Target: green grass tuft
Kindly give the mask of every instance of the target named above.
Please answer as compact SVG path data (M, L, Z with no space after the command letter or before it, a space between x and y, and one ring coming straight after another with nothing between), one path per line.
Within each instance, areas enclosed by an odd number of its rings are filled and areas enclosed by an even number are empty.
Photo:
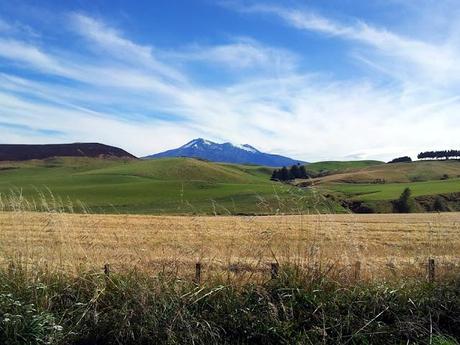
M445 281L435 285L419 282L342 284L328 279L325 275L312 276L294 267L280 269L280 278L261 284L233 285L217 279L200 286L190 281L161 275L154 277L137 272L121 273L112 272L109 277L97 272L80 272L77 277L37 270L26 272L20 269L0 271L0 296L8 296L0 305L0 343L5 344L171 344L405 344L455 344L460 337L460 298L458 281ZM10 329L10 314L16 315L14 332Z

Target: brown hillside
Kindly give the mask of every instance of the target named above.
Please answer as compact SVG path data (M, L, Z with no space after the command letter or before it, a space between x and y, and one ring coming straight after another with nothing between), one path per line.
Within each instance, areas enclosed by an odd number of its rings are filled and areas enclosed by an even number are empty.
M58 144L36 145L16 145L6 144L0 145L0 161L22 161L36 159L45 159L55 157L91 157L122 158L127 158L136 159L135 156L119 148L97 143L75 143L71 144Z

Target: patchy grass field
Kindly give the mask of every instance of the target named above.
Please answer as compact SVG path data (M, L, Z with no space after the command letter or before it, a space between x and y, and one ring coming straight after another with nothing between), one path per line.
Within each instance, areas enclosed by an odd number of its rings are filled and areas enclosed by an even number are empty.
M435 197L440 195L449 200L449 207L450 211L459 210L458 197L454 194L460 192L460 161L449 160L451 161L420 161L409 163L381 164L358 168L353 168L335 172L329 175L308 180L296 180L294 184L301 186L315 186L316 190L322 193L334 195L335 199L360 202L366 203L374 212L381 213L393 212L393 206L391 201L398 199L405 188L410 188L414 198L423 197L428 201L418 207L418 212L432 210Z
M331 183L324 187L324 188L342 193L352 199L366 201L393 200L397 199L401 194L405 188L409 187L411 189L413 197L428 195L446 194L460 192L460 181L459 177L454 179L444 180L435 180L422 182L402 183L374 184Z
M83 268L100 268L108 262L115 270L125 271L134 269L156 272L165 271L192 275L195 262L201 262L205 268L204 273L228 274L243 279L266 275L268 264L274 262L311 267L316 265L331 266L337 274L349 274L357 260L361 262L361 277L365 278L418 276L424 277L427 257L436 258L440 272L455 272L460 264L460 213L436 214L388 215L324 215L245 217L175 217L120 215L83 215L59 213L6 212L0 214L0 257L6 261L12 258L20 258L25 263L35 263L70 271Z
M321 173L334 174L351 170L370 167L384 164L384 162L372 160L359 160L355 161L324 161L307 164L306 168L308 173L315 176Z
M446 174L448 178L456 179L460 177L460 161L453 160L447 161L418 161L410 163L404 163L382 164L372 165L365 167L357 167L319 178L314 180L316 184L339 183L361 184L362 183L373 183L377 181L385 181L385 183L404 183L419 182L444 179Z

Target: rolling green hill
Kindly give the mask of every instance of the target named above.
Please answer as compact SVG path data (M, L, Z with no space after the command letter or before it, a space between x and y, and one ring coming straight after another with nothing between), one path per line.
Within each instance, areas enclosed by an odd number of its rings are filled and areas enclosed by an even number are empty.
M38 205L45 199L48 203L59 199L58 204L73 205L76 211L82 211L81 202L93 212L114 213L177 214L264 214L280 212L292 212L301 208L308 208L312 193L292 186L271 182L270 177L271 169L263 167L213 163L195 159L181 158L172 158L144 161L79 158L57 158L43 161L7 162L0 163L0 191L4 208L8 208L9 196L14 194L17 200L18 194Z
M319 169L330 169L333 174L307 181L299 180L294 183L301 186L314 183L315 189L307 188L269 181L273 169L261 166L222 164L187 158L170 158L144 161L136 160L83 158L56 158L44 160L0 163L0 208L7 209L15 207L11 202L20 196L44 209L44 201L66 206L80 212L87 208L94 213L189 214L262 214L331 211L343 211L336 201L324 201L321 195L332 194L336 200L351 200L373 205L376 211L389 211L392 200L397 199L404 188L411 187L414 197L451 194L460 191L460 161L419 162L392 164L381 164L375 161L313 163Z
M166 159L147 160L134 162L130 164L126 164L106 167L100 169L96 169L83 173L87 175L133 176L148 178L155 180L203 181L221 183L247 183L262 182L267 179L267 174L260 167L251 169L240 165L218 164L196 159L178 158L164 158Z
M315 184L338 183L373 183L377 182L394 183L403 183L420 182L434 180L439 180L443 178L455 178L460 177L460 161L420 161L409 163L382 164L358 169L353 169L339 173L315 179Z
M339 184L334 184L326 185L329 189L343 193L348 197L355 200L368 201L390 200L394 200L398 198L406 187L410 188L414 197L430 195L446 194L460 192L460 178L445 180L437 180L420 182L404 183L376 184L347 184L343 183Z
M384 164L384 162L372 160L362 160L358 161L323 161L319 162L311 163L306 166L307 173L311 176L326 175L334 174L342 172L353 169L358 169L378 165Z
M460 206L457 197L452 195L460 192L460 161L420 161L409 163L384 164L348 170L335 174L313 179L309 181L296 181L297 185L307 185L314 184L317 188L325 193L332 193L337 199L363 202L375 211L392 212L392 207L391 201L397 199L407 186L411 189L413 197L432 197L433 201L434 196L442 195L449 199L451 209L459 210ZM424 211L420 207L418 211Z

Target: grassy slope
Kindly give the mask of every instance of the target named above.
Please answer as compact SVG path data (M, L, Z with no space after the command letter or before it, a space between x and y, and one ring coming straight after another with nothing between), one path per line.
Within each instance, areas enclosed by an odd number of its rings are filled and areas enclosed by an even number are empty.
M388 164L385 164L347 171L342 173L323 177L316 180L317 183L329 183L333 182L356 183L371 183L377 180L384 180L388 183L400 183L417 182L435 180L440 180L445 173L451 178L456 178L460 177L460 161L418 161L420 162Z
M435 181L431 181L407 183L375 184L335 184L327 185L327 187L335 191L341 192L355 200L369 201L386 200L394 200L398 198L406 187L410 188L414 197L426 195L445 194L456 192L460 192L460 178L443 181L441 180Z
M316 174L323 172L334 173L342 172L346 170L352 169L356 169L383 164L384 163L380 161L370 160L363 160L359 161L326 161L311 163L306 166L307 171Z
M334 175L328 176L315 180L322 188L342 193L353 199L365 201L392 200L397 199L403 190L407 187L411 188L414 196L445 194L456 192L460 192L460 161L431 161L429 162L420 162L378 165ZM385 180L385 184L371 183L379 179ZM444 174L448 175L449 179L445 180L441 180Z
M93 211L103 212L140 213L272 213L280 208L279 197L284 200L307 194L292 187L268 181L270 169L262 167L218 164L192 159L179 158L143 161L130 161L63 158L45 161L32 161L21 163L0 163L0 194L9 194L13 188L28 198L37 197L37 189L41 191L51 190L53 195L64 200L68 199L74 204L79 200ZM281 211L288 211L287 207L281 207Z
M38 198L37 190L47 193L47 188L56 196L64 200L70 200L74 205L80 200L94 212L147 213L217 213L221 214L236 213L273 213L278 211L287 212L298 207L298 199L305 195L296 188L268 181L272 169L266 167L212 163L194 159L178 158L144 161L87 159L83 158L62 158L43 161L0 163L0 191L2 195L9 194L11 190L21 191L24 196ZM331 162L313 163L314 166L331 169L346 169L342 172L314 180L321 189L335 192L353 200L369 201L392 200L397 199L405 187L411 187L414 196L441 194L460 192L460 161L421 162L377 165L377 161L361 161L359 162ZM370 183L378 179L386 180L385 184ZM445 173L450 177L447 181L440 180Z

